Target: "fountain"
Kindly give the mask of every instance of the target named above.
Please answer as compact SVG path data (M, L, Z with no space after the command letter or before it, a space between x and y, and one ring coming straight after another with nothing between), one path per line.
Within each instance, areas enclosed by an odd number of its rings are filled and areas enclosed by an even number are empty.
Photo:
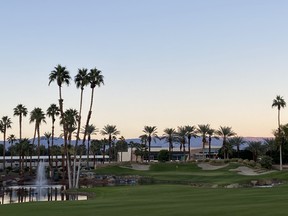
M45 168L45 163L42 161L40 161L38 165L37 172L36 180L35 184L37 197L37 201L39 201L44 198L42 197L47 195L47 193L46 193L48 188L46 175ZM46 191L44 191L45 189Z
M4 193L2 196L2 200L0 200L0 204L19 203L25 202L42 201L62 201L67 199L62 190L66 190L64 185L54 185L49 184L47 177L46 179L45 161L40 161L38 165L36 178L34 184L30 185L16 186L9 186L4 189ZM77 200L86 200L88 196L82 195L77 196Z

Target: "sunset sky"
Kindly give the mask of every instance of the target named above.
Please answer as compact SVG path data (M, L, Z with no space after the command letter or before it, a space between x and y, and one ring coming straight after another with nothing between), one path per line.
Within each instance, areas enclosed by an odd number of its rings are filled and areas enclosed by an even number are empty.
M276 95L281 95L288 103L288 1L284 0L271 1L265 0L147 0L143 1L127 0L89 0L81 1L71 0L51 1L21 0L13 0L0 2L0 30L1 100L0 117L7 115L14 121L12 127L7 133L19 136L18 118L13 116L13 108L21 103L27 107L29 112L35 107L41 107L45 112L51 103L58 103L58 89L56 83L48 84L48 75L57 64L65 65L73 78L77 73L78 68L97 68L103 72L105 85L96 89L91 123L101 129L106 124L114 124L125 138L134 138L140 136L145 125L157 126L159 136L163 133L163 128L188 125L209 124L216 129L220 126L230 126L240 136L268 137L272 135L271 131L277 127L277 109L271 109L272 102ZM72 81L69 87L63 86L64 108L78 108L80 93ZM23 121L23 137L33 138L34 125L29 123L29 114ZM91 91L88 87L85 91L83 117L83 124L87 115ZM41 129L42 134L51 130L51 119L47 118ZM288 108L281 111L281 123L288 123ZM56 136L62 132L58 120Z

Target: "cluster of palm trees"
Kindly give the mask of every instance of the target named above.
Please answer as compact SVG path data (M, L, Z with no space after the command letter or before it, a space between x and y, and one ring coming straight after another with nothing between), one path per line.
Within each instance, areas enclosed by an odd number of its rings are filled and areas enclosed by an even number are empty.
M143 130L144 134L140 136L143 143L148 143L148 161L150 161L151 147L151 142L153 138L164 139L169 145L169 159L171 160L172 153L174 145L174 143L180 144L180 151L183 151L184 157L186 154L186 143L188 146L188 155L187 159L190 160L191 158L191 138L194 137L194 138L198 137L202 137L202 146L203 158L204 154L205 145L209 143L209 158L211 155L211 143L212 137L216 138L221 137L223 140L224 158L228 158L227 138L237 135L232 129L232 127L220 126L218 130L211 128L209 124L200 124L196 126L189 125L177 127L177 129L173 128L165 128L162 136L157 135L157 126L145 126ZM208 137L208 142L206 141Z
M99 132L104 136L108 136L108 138L101 142L93 141L93 148L90 149L91 135L95 134L99 131L96 126L90 123L92 112L95 88L104 84L104 78L101 71L95 68L89 70L85 68L79 69L74 79L76 88L80 89L80 96L79 109L64 109L64 100L62 96L62 89L65 84L69 86L71 81L71 77L69 71L61 65L57 65L49 75L49 84L56 82L59 92L59 97L58 101L59 105L51 104L45 112L39 107L35 107L30 113L30 117L29 122L35 124L34 133L32 143L26 138L22 138L22 124L23 118L27 116L28 112L27 108L22 104L18 104L14 109L14 116L19 116L19 137L17 140L15 135L11 134L7 139L12 146L17 141L18 154L22 157L22 163L19 167L23 168L24 160L24 156L28 150L28 154L32 155L34 145L37 136L37 154L39 163L41 147L40 149L41 136L40 127L42 123L46 123L46 116L51 118L52 125L51 132L45 132L43 136L47 139L48 145L49 164L51 165L50 154L53 162L53 153L59 154L54 150L55 124L57 117L60 117L59 122L62 127L62 137L64 138L63 149L63 154L66 158L66 165L69 182L69 187L78 187L78 182L81 158L84 153L87 138L87 153L99 151L100 142L102 146L103 162L105 161L106 144L108 146L109 162L115 157L115 145L116 136L120 134L115 125L107 125ZM151 147L151 143L154 138L165 139L169 146L170 160L175 142L180 145L180 149L186 157L186 144L188 148L187 160L191 160L191 138L200 136L202 139L203 157L205 145L209 143L209 158L211 154L211 141L213 137L217 138L221 137L223 141L223 150L224 158L229 158L229 146L234 145L239 153L239 146L244 143L241 137L237 137L231 127L221 126L217 129L211 128L209 124L200 124L196 126L185 125L174 128L165 128L163 136L157 136L157 126L145 126L143 130L144 134L140 136L142 143L148 146L148 159L150 162ZM281 96L277 96L273 101L272 107L277 107L278 111L278 130L274 132L276 137L280 137L282 141L288 133L288 125L281 126L280 121L280 109L285 107L286 103ZM6 142L7 129L11 128L12 122L8 116L3 116L0 120L0 130L3 134L3 167L5 170ZM81 126L82 120L82 116L83 98L84 90L88 85L91 89L91 95L89 107L85 125ZM280 153L280 169L282 169L282 148L280 143L279 147ZM80 154L80 159L77 167L76 154ZM72 146L73 135L75 135L75 145ZM119 140L123 144L125 140L123 137ZM80 133L84 135L80 140ZM11 158L15 152L11 151ZM81 144L78 143L82 140Z

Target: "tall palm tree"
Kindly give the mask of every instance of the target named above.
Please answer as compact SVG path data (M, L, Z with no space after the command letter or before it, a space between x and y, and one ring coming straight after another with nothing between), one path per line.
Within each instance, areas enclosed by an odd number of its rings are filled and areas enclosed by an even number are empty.
M13 144L16 140L16 136L14 134L10 134L7 139L10 145L10 149L11 159L11 165L10 163L11 168L12 168L13 152L14 154L13 149Z
M64 84L68 85L70 84L70 80L71 78L68 70L64 67L59 64L54 68L54 69L49 75L49 86L52 82L56 81L58 86L59 92L59 104L60 114L62 122L64 137L64 146L68 147L67 146L67 130L64 117L63 99L62 96L62 85ZM71 178L70 174L70 166L67 166L68 170L68 174L69 188L73 187L72 186ZM65 150L66 160L68 155L67 149L66 147Z
M157 136L157 127L155 126L144 126L143 132L147 135L148 149L148 162L150 162L151 146L152 138Z
M44 135L45 139L47 140L48 150L48 163L51 169L52 166L51 159L50 155L51 157L51 153L50 140L52 135L53 134L49 132L45 132Z
M234 136L236 137L232 137L228 139L228 141L231 146L235 146L237 149L237 156L239 159L240 146L246 143L246 142L243 137L239 136Z
M274 99L272 104L272 108L277 107L278 113L278 128L280 134L280 109L285 107L286 105L286 103L282 96L278 95L277 95L275 99ZM279 145L280 159L280 170L281 172L283 168L282 161L282 144Z
M18 104L14 109L14 116L19 116L19 138L21 141L22 137L22 120L23 116L26 117L28 113L28 111L26 107L22 104Z
M91 117L92 113L92 109L94 96L94 91L95 87L99 87L102 85L104 85L104 76L101 74L102 72L96 68L93 69L92 68L88 74L88 77L90 85L91 91L92 89L91 94L90 105L88 114L85 127L86 128L89 124ZM84 145L86 140L87 131L84 131L83 142L82 144ZM109 160L110 162L110 159Z
M0 121L0 130L3 134L3 140L4 138L3 143L3 170L5 170L5 162L6 146L6 133L8 128L11 128L12 123L11 119L7 116L3 116L1 120Z
M120 131L118 131L115 125L109 125L109 124L104 126L100 133L102 134L100 135L108 135L109 151L109 163L111 162L112 154L112 147L111 149L112 140L113 136L116 136L120 134Z
M161 139L165 139L165 140L169 145L169 161L171 161L172 157L173 146L173 142L177 141L176 140L177 134L175 129L173 128L166 128L164 129L164 133L161 138Z
M76 142L75 147L77 148L79 137L81 125L81 117L82 111L83 95L84 87L88 85L89 83L88 69L84 68L80 69L78 69L78 74L74 77L74 81L76 85L77 88L80 88L81 91L80 96L80 101L78 117L78 125L76 138Z
M88 125L88 128L83 128L83 131L87 130L86 131L88 136L87 143L87 167L89 167L89 161L90 149L90 145L91 135L96 135L96 134L99 130L97 129L95 125L91 124L92 125Z
M46 115L52 119L52 123L51 138L51 146L53 149L54 144L54 140L55 126L56 117L60 115L60 111L58 106L55 104L51 104L48 108L46 112ZM52 162L53 165L53 151L50 151ZM56 161L57 159L57 154L56 156Z
M197 137L196 133L196 129L195 126L193 126L187 125L186 127L185 125L186 134L188 141L188 152L189 152L188 156L188 160L192 159L191 158L191 139L192 137L196 138Z
M185 147L186 143L186 138L187 132L184 126L178 126L177 131L177 138L176 138L178 143L180 144L180 152L183 148L184 161L186 161L186 151Z
M45 114L41 108L37 107L38 108L34 108L30 113L30 123L36 122L35 123L35 127L33 140L32 145L34 145L36 136L36 132L37 133L38 139L37 145L38 163L39 165L40 159L40 126L42 122L46 123L45 116Z
M228 151L227 140L228 138L236 135L236 134L232 129L232 127L223 126L219 126L221 127L216 131L216 134L222 137L223 139L223 145L224 155L224 159L227 159L228 157Z
M210 125L208 124L201 124L199 125L198 126L197 133L199 133L202 138L202 154L204 160L205 154L205 145L207 142L206 137L210 129Z

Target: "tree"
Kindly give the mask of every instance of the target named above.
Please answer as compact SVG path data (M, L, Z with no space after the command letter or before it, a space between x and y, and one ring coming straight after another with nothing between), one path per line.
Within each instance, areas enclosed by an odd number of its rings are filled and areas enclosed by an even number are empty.
M14 134L10 134L7 139L10 145L10 149L11 159L11 164L10 165L12 169L13 152L14 154L13 149L13 144L16 140L16 136Z
M123 136L121 136L119 140L116 142L116 148L115 146L117 154L118 157L118 152L121 152L120 160L122 163L122 158L123 154L121 153L126 152L127 152L128 148L128 144Z
M84 127L83 130L83 132L86 131L88 136L87 143L87 167L89 167L89 161L90 149L90 145L91 135L96 135L99 130L97 129L95 125L91 124L87 126L89 127L87 128Z
M90 85L91 91L92 89L91 94L90 105L88 114L86 123L85 128L88 127L91 118L92 112L93 101L94 95L94 91L95 87L99 87L102 85L104 85L104 76L100 73L102 73L101 71L95 68L93 70L92 68L88 74L88 77ZM83 142L82 144L84 145L85 143L87 132L88 131L84 131ZM110 159L109 160L110 162Z
M205 145L207 142L206 137L208 133L211 129L210 130L210 125L208 124L201 124L199 125L198 126L197 133L199 133L202 138L202 148L203 160L205 156Z
M32 143L32 145L34 145L36 136L36 132L37 133L38 139L37 151L38 159L38 165L40 161L40 126L42 122L46 123L45 117L45 113L43 112L41 108L37 107L38 108L34 108L30 113L30 123L31 123L35 122L35 126L34 135Z
M96 155L100 155L101 154L102 142L99 140L93 140L92 139L91 144L90 150L93 155L93 166L95 169L96 161Z
M223 128L221 125L220 127L216 132L216 134L222 137L223 139L223 145L224 155L224 159L227 159L228 157L228 151L227 140L228 138L236 135L236 134L232 129L232 127L223 126Z
M60 111L58 106L55 104L51 104L48 108L46 112L46 115L52 119L52 123L51 138L51 146L53 149L54 144L54 140L55 126L56 117L60 115ZM53 151L50 151L50 152L52 159L52 165L53 163ZM57 154L56 156L56 161L57 159Z
M177 129L177 138L176 138L178 143L180 144L180 152L183 148L184 162L186 159L186 150L185 152L186 138L187 132L185 128L186 127L180 126Z
M112 157L112 153L111 149L112 150L111 146L112 142L112 137L115 136L119 135L120 133L120 131L118 131L115 125L111 125L107 124L109 125L105 125L103 129L102 129L100 133L105 136L106 135L108 135L109 151L109 164L110 162ZM104 158L103 159L104 161Z
M63 98L62 97L62 85L64 84L68 85L70 84L70 80L71 78L68 70L66 70L66 67L62 67L59 63L49 75L49 86L52 82L56 81L58 86L59 92L59 105L61 120L62 120L64 139L64 146L66 146L65 150L66 152L65 153L67 162L69 163L68 156L67 147L67 131L66 124L64 118ZM70 189L72 186L72 182L71 174L70 169L70 164L68 164L67 169L68 167L68 183ZM73 185L73 187L76 187L76 183L75 185Z
M232 137L228 139L228 143L233 147L235 146L237 149L237 156L239 159L240 147L240 146L246 143L246 142L243 137L239 136L234 136L236 137Z
M14 116L19 116L19 138L21 141L22 137L22 120L23 116L26 117L28 113L28 111L26 107L22 104L18 104L14 109Z
M191 139L192 137L196 138L197 137L196 133L196 129L195 126L193 126L187 125L186 127L185 125L186 134L188 141L188 152L189 152L188 156L188 160L192 159L191 158Z
M144 135L147 135L148 149L148 162L150 162L151 146L152 138L157 136L157 127L155 126L144 126L144 130L142 131L146 134Z
M176 142L177 140L177 133L175 129L173 128L166 128L164 129L164 133L161 138L161 139L165 139L165 140L169 145L169 162L172 158L173 146L173 142Z
M277 95L275 99L274 99L272 104L272 108L277 107L278 113L278 128L280 134L280 109L285 107L286 105L286 103L282 96L278 95ZM280 154L279 159L280 157L280 170L281 172L283 168L282 161L282 144L280 144L279 149Z
M7 116L3 116L1 120L0 121L0 130L3 134L3 170L5 170L5 157L6 151L5 153L6 149L6 133L8 128L11 128L12 123L11 119Z
M211 147L212 137L218 139L220 139L215 135L216 131L217 130L215 130L211 128L210 128L207 133L208 134L208 138L209 150L209 158L211 158Z
M265 153L265 146L259 141L249 141L248 143L248 147L246 149L251 152L252 152L253 156L253 160L256 161L257 161L259 155L261 155Z
M46 132L45 131L44 136L47 142L48 148L48 163L51 169L51 167L52 167L50 155L51 155L51 153L50 141L52 134L50 132Z

